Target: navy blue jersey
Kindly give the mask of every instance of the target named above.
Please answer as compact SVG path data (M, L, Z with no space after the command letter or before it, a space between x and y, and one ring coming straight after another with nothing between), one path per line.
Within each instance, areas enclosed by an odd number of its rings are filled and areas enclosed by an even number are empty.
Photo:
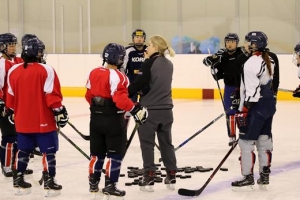
M126 55L124 61L123 66L125 73L128 77L131 83L132 82L133 82L136 77L136 76L138 73L142 63L144 62L144 53L147 47L148 46L144 45L142 50L139 50L133 45L126 47Z

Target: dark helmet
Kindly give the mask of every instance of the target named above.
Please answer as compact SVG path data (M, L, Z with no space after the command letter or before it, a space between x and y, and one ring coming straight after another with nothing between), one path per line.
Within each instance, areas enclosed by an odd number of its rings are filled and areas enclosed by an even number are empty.
M34 38L38 38L36 35L32 34L27 34L23 35L23 36L21 40L22 47L24 44L24 43L30 39Z
M266 34L260 31L251 31L245 36L245 40L248 42L250 42L249 50L254 51L256 50L263 51L265 50L267 45L268 45L268 38ZM252 44L255 44L256 46L256 48L251 47Z
M294 48L294 52L299 54L300 56L300 42L297 44L296 45Z
M235 33L229 33L225 36L224 40L224 44L227 40L232 40L236 41L237 45L239 42L239 38L237 34Z
M37 38L33 38L29 39L23 44L22 49L22 54L24 57L28 57L33 58L31 57L36 57L40 54L39 53L43 54L45 47L45 45Z
M293 59L293 63L297 66L299 67L300 63L298 63L298 60L300 56L300 41L294 48Z
M16 53L15 53L12 55L7 55L7 46L10 44L17 44L17 40L16 36L10 33L3 33L5 34L0 34L0 52L6 54L7 56L12 57L16 56Z
M107 63L112 65L121 66L123 63L126 52L125 47L121 45L114 43L109 43L104 49L102 54L103 62L107 62Z
M136 36L143 36L146 41L146 34L144 30L140 29L135 29L132 34L132 39Z

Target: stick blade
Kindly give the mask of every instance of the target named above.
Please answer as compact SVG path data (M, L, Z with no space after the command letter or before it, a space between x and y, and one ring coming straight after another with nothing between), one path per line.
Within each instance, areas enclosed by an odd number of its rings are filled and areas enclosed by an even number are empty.
M192 197L200 195L198 194L198 190L194 190L184 189L182 188L178 190L178 194L184 196L191 196Z

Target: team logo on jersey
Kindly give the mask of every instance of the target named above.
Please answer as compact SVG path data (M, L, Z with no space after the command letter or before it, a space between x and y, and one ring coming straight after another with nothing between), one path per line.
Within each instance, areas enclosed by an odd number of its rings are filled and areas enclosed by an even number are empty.
M132 62L144 62L144 58L142 57L132 57Z

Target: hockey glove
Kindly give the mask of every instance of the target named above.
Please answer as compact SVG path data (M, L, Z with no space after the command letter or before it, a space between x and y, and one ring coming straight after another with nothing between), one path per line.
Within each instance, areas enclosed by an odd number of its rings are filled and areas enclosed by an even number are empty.
M0 114L3 118L4 117L6 113L5 107L5 103L2 98L1 100L0 98Z
M238 88L236 88L234 92L232 92L230 96L231 102L233 109L238 110L240 102L240 89Z
M63 128L67 123L69 119L69 117L66 109L65 106L61 106L60 108L53 109L53 111L57 125L58 127Z
M137 122L135 123L144 124L146 121L148 116L148 112L147 109L140 104L139 103L135 103L135 106L133 108L130 112L134 118L134 120Z
M248 109L244 107L243 106L243 110L242 111L235 114L235 118L236 120L237 126L239 129L240 133L246 133L248 129L247 125L247 121Z
M11 124L15 124L14 121L14 110L10 109L9 108L6 112L8 119L8 120Z
M300 98L300 84L293 92L293 97L295 97Z
M213 61L213 60L212 56L209 56L203 59L203 64L208 67L212 65Z
M257 102L251 102L245 101L247 102L243 102L245 103L243 104L245 108L249 109L253 107ZM243 109L244 109L244 108L243 107Z

